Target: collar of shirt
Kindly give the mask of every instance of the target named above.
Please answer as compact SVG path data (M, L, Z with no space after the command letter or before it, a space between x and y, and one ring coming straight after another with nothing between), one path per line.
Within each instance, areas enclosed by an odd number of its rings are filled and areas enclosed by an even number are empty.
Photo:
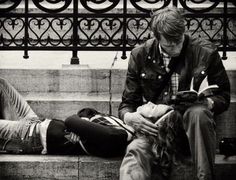
M158 49L159 47L160 54L163 60L163 65L164 65L167 72L171 71L170 70L168 67L169 63L171 59L171 57L166 53L162 50L160 43L159 44Z
M166 52L163 51L163 50L160 44L160 42L158 46L160 53L160 55L164 58L172 59L171 58Z

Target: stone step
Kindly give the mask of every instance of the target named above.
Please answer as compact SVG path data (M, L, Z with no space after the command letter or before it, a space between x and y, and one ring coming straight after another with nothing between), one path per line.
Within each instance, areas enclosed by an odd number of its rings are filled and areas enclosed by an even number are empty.
M61 69L50 69L52 70L46 69L0 69L0 77L7 79L19 92L79 92L83 92L87 93L92 92L109 92L109 85L112 93L121 93L123 87L126 70L113 69L111 75L109 69L90 69L86 67L81 68L77 68L73 69L69 68ZM111 82L108 78L111 76Z
M112 69L111 71L108 69L91 69L87 66L83 66L80 68L48 69L0 69L0 77L7 79L18 91L23 93L46 92L76 92L87 93L96 92L101 93L106 92L119 93L121 94L123 90L126 74L126 69ZM236 96L236 70L227 70L227 74L228 74L231 85L231 92L232 96Z
M102 158L87 156L63 156L41 155L8 155L0 154L0 179L5 180L46 180L50 179L67 180L119 180L119 169L121 162L121 158ZM217 155L215 160L215 164L216 180L234 180L236 176L236 156L232 156L226 159L225 159L223 155ZM192 170L191 164L186 163L181 165L175 166L174 170L172 171L170 180L189 180L193 178Z
M223 137L235 137L236 139L236 100L235 97L232 101L228 110L216 117L215 121L216 123L216 131L217 143L217 147L218 149L218 144Z
M93 108L101 112L108 114L110 113L110 106L111 108L111 114L118 115L118 106L120 102L121 98L121 94L113 94L111 95L108 93L74 93L76 92L70 93L62 93L50 92L48 93L21 93L30 105L35 112L37 114L41 117L55 118L63 120L67 117L78 112L81 109L87 107ZM112 99L110 102L110 96L112 96L111 99Z
M79 164L78 163L78 157L72 156L52 156L46 155L48 156L38 155L6 155L0 154L0 179L3 180L47 180L51 179L66 180L73 180L78 179Z

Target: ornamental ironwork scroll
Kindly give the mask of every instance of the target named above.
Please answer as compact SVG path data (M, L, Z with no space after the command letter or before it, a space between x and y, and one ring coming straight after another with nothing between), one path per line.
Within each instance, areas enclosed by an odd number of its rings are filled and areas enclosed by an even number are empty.
M24 50L24 57L28 58L28 51L35 50L53 50L55 51L64 50L73 52L73 63L79 63L77 53L84 50L101 51L123 51L122 58L126 59L126 52L153 36L150 30L150 16L153 11L169 6L176 6L183 9L185 15L186 31L192 36L208 39L217 45L219 50L223 51L223 58L226 59L226 51L236 51L236 3L232 0L136 0L0 0L0 50Z
M2 4L4 4L2 5L7 4L3 7L0 6L0 11L2 13L8 12L15 9L17 7L18 7L22 0L11 0L13 1L5 0L0 0L0 5Z
M155 7L155 10L161 9L166 7L166 6L170 5L171 1L172 0L142 0L144 1L138 0L130 0L131 4L137 9L143 12L151 13L149 12L152 11L148 8L145 8L145 6L150 5L153 7Z
M190 12L197 13L202 13L209 12L218 6L220 2L220 0L179 0L179 1L183 8ZM197 8L192 8L191 5L193 6L194 5L200 5L204 3L208 3L207 4L205 7Z
M50 13L57 13L63 11L71 4L72 0L32 0L32 1L37 8L45 12ZM54 8L50 8L49 9L50 5L58 5L58 7Z

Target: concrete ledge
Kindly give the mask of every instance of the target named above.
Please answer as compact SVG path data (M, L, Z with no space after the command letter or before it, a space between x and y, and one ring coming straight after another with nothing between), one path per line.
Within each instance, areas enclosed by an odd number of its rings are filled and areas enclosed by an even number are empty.
M110 159L94 157L86 156L67 156L35 155L6 155L0 154L0 179L9 180L33 180L37 179L42 180L54 179L65 180L76 180L74 179L83 180L119 180L119 169L121 162L121 158L108 158ZM234 180L236 176L236 156L233 156L225 160L223 155L217 155L215 160L216 180ZM190 162L185 161L185 164L179 165L174 167L169 180L191 180L193 177L193 175Z
M94 108L99 111L105 113L109 114L110 98L110 94L108 93L74 93L59 93L56 92L52 93L21 93L30 105L32 108L39 116L44 117L51 118L55 118L63 120L69 116L76 113L81 109L87 107ZM118 106L120 102L121 96L120 94L112 94L112 101L111 106L113 116L118 114Z
M28 155L0 155L0 179L5 180L44 180L53 179L64 180L66 179L71 180L78 179L78 157L70 156L58 156Z
M83 157L79 157L79 180L118 180L119 178L119 169L121 162L121 158L105 159L104 158L92 157L85 156Z
M217 142L219 142L221 138L226 137L236 137L236 101L235 101L236 99L234 99L234 102L231 102L229 109L225 112L216 117L216 128Z
M109 74L108 70L74 69L47 70L43 69L0 69L0 77L7 79L19 92L26 92L24 93L31 92L87 92L85 93L94 92L108 92L108 84L109 80L108 78Z

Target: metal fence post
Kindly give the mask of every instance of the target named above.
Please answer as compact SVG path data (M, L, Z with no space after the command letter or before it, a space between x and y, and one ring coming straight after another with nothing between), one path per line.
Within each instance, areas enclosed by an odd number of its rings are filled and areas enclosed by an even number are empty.
M124 59L128 58L127 57L126 54L126 50L127 34L127 27L126 23L127 15L127 0L124 0L123 3L124 3L123 6L123 32L122 39L123 41L122 54L121 58Z
M79 61L79 59L77 55L78 51L77 53L78 37L78 0L73 0L74 4L73 2L73 40L72 38L73 44L73 49L72 53L71 64L77 64L81 63Z
M24 59L28 59L29 58L28 51L28 42L29 38L28 27L29 26L28 21L28 16L29 4L28 0L25 0L25 10L24 15L25 21L24 23L25 27L23 42L24 40L24 53L23 57Z
M228 43L227 28L228 24L227 19L228 21L227 6L227 2L228 1L224 0L224 9L223 24L223 50L222 59L225 60L227 59L226 52L227 45Z
M173 6L176 6L177 8L178 4L178 0L173 0Z

